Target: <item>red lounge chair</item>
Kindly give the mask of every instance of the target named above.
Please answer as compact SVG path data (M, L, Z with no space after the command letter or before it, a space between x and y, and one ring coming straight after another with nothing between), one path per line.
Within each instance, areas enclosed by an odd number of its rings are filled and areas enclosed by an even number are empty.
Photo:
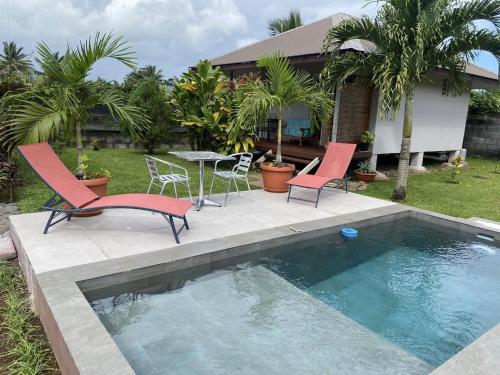
M142 194L125 194L100 197L84 185L71 173L54 152L48 143L40 143L20 146L17 148L25 159L44 182L54 191L54 194L41 208L52 212L43 232L45 235L50 227L65 219L69 221L74 213L85 212L111 208L127 208L145 210L160 213L169 223L177 243L180 243L178 236L184 227L190 229L185 216L192 206L191 202L175 198L158 195ZM175 226L174 218L182 219L184 223L178 231ZM64 209L59 206L64 200L73 207L70 209ZM65 216L53 222L55 218L64 212Z
M305 200L303 201L315 202L315 207L317 207L321 190L329 182L333 180L344 180L346 194L348 177L345 175L353 156L356 146L355 144L347 144L330 142L324 157L318 169L314 175L305 174L303 175L299 175L286 182L289 186L287 203L290 199ZM304 188L315 189L318 191L316 201L307 200L299 198L290 197L293 185Z

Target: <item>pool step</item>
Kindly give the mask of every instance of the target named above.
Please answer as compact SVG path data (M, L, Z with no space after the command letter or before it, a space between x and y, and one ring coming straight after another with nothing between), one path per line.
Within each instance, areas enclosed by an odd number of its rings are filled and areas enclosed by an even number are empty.
M308 294L262 266L257 266L234 272L215 272L173 292L148 296L120 305L116 315L128 319L117 320L115 339L119 346L134 350L131 346L140 345L144 353L128 358L137 373L142 375L141 369L148 369L149 373L183 374L187 373L208 374L261 373L344 374L427 374L433 369L429 365L392 344ZM142 357L147 363L141 363Z

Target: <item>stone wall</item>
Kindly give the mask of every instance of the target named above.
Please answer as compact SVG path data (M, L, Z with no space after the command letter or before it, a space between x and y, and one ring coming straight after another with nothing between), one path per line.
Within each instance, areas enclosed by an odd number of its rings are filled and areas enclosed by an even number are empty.
M115 127L105 128L93 126L89 126L84 132L83 137L83 142L85 146L88 146L93 139L98 139L100 147L105 148L130 148L141 147L133 143L131 139L121 132L120 129ZM173 145L180 147L187 147L186 138L186 130L183 128L176 128L172 130L174 136L173 141Z
M371 101L371 88L365 86L358 83L346 83L342 89L340 97L339 112L337 136L337 141L347 143L359 143L361 134L367 130L369 126L369 121Z
M500 159L500 114L469 114L467 118L463 144L463 148L467 149L467 155L496 159Z

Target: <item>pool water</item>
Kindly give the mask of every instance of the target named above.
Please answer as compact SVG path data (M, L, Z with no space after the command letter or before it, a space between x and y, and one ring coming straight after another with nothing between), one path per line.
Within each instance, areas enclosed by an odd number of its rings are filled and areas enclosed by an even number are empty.
M188 373L241 373L426 374L462 349L500 321L500 251L498 244L481 239L472 234L446 228L415 219L405 218L360 229L360 237L348 241L336 234L275 249L257 259L247 259L236 265L213 270L196 269L158 276L137 288L132 283L91 298L92 306L137 374Z

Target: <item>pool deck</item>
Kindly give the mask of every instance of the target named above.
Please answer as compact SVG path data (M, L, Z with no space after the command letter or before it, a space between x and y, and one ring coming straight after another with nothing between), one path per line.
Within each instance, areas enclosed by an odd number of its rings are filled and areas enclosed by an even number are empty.
M158 250L175 251L176 244L169 226L160 215L145 211L126 209L104 210L103 215L87 218L74 218L69 222L62 222L49 229L48 235L44 235L42 231L49 214L45 212L19 215L10 217L11 227L15 242L22 245L22 250L26 255L35 274L96 262L151 252ZM226 207L204 206L201 211L190 211L187 215L190 230L183 230L180 235L181 244L192 243L289 225L377 208L394 205L390 202L353 193L346 193L337 189L330 189L323 192L318 209L314 208L314 204L295 200L286 203L287 194L276 194L258 190L236 194L231 194ZM297 191L296 196L309 199L315 199L315 193L309 190ZM213 200L222 201L223 196L214 196ZM177 224L182 224L178 219Z

